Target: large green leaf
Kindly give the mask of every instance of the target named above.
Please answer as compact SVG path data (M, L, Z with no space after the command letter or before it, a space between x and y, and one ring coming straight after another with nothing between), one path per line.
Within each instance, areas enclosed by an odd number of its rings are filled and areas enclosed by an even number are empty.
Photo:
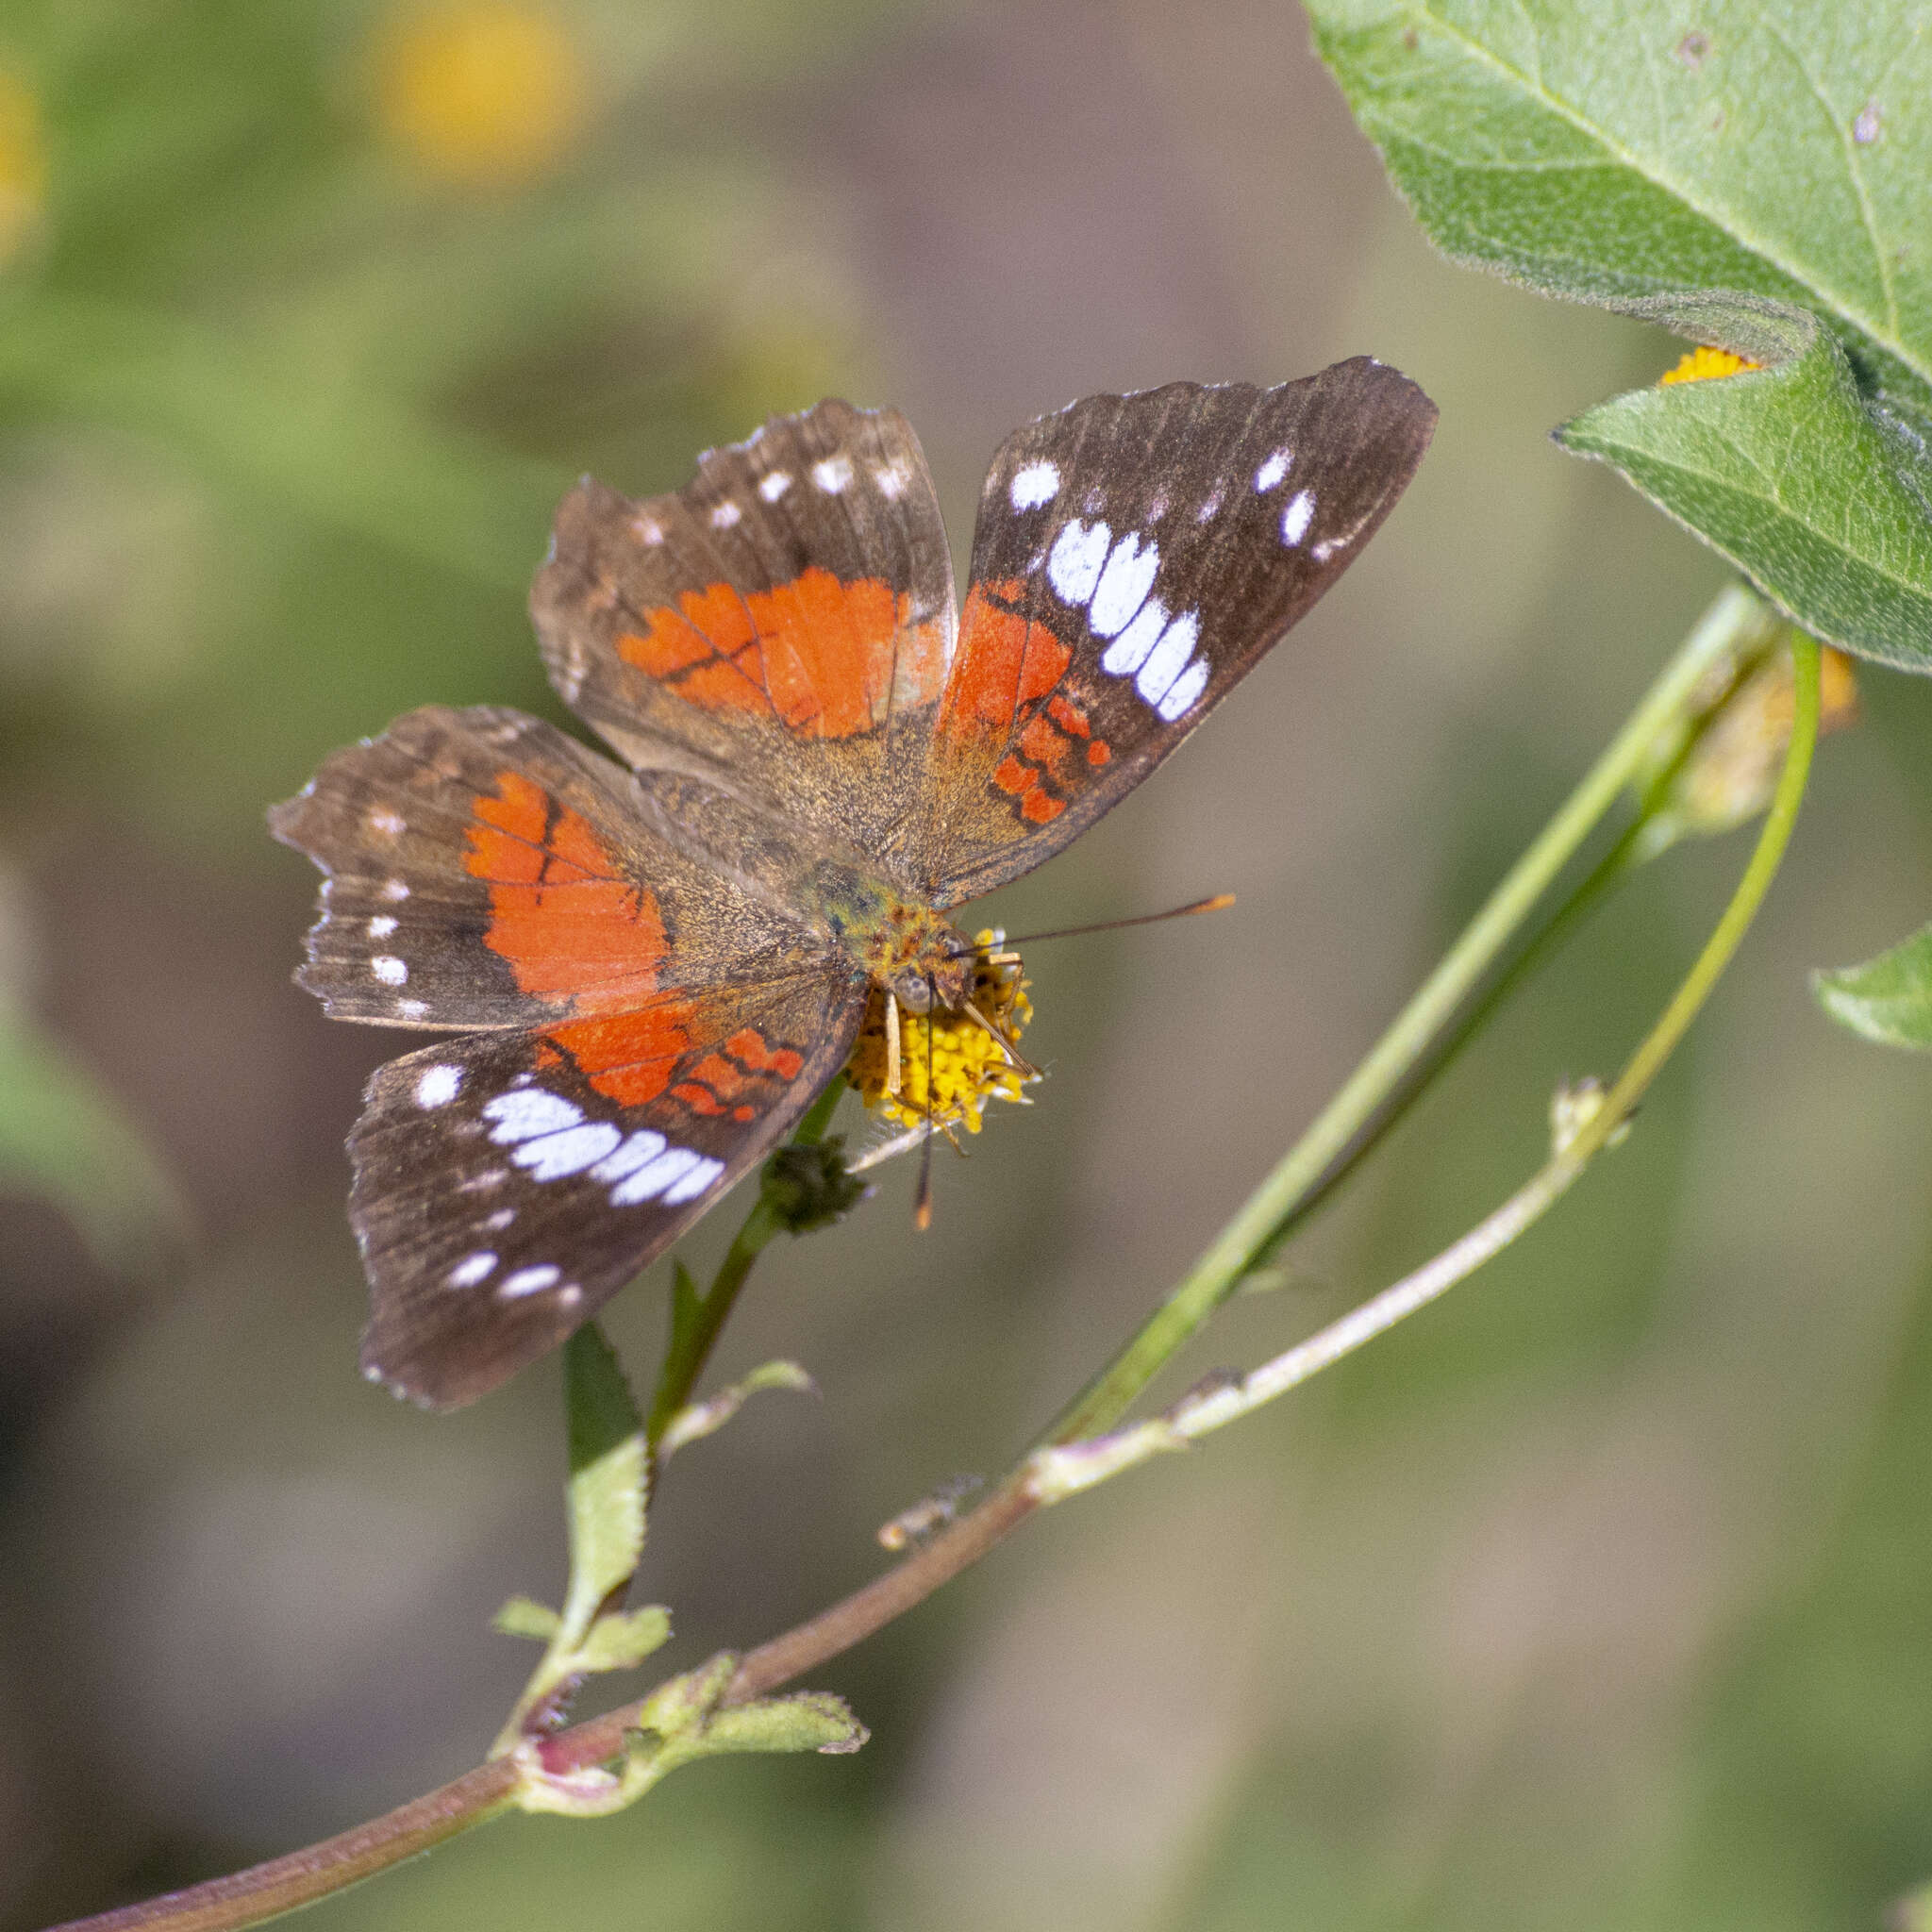
M1723 287L1801 304L1829 320L1872 384L1932 411L1932 39L1923 0L1310 0L1318 46L1424 227L1444 251L1561 296L1614 304L1676 290Z
M1763 371L1629 392L1583 414L1557 432L1565 447L1614 463L1645 494L1742 568L1763 591L1816 635L1869 657L1920 672L1932 668L1932 522L1924 509L1932 475L1887 436L1862 404L1841 348L1804 312L1707 299L1682 307L1703 318L1699 334L1748 342Z
M1923 0L1714 0L1689 12L1666 0L1312 0L1317 43L1424 228L1446 253L1555 295L1620 308L1775 366L1772 374L1625 397L1568 425L1567 445L1611 460L1660 506L1734 560L1809 630L1862 654L1924 671L1932 660L1932 20Z

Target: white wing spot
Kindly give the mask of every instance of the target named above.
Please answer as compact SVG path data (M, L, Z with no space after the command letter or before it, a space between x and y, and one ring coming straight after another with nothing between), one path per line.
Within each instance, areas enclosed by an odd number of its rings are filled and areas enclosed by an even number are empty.
M1210 674L1210 666L1206 658L1197 658L1189 664L1155 706L1158 715L1165 722L1174 722L1192 707L1204 691Z
M491 1214L482 1224L486 1230L493 1232L500 1232L508 1228L516 1219L517 1211L516 1208L505 1208Z
M1137 675L1136 691L1148 705L1158 707L1171 686L1180 676L1191 658L1198 636L1198 621L1191 611L1180 615L1169 625Z
M1315 497L1311 490L1300 490L1289 502L1281 518L1281 540L1286 546L1294 547L1304 540L1312 522L1316 507Z
M789 473L782 471L774 471L766 475L758 486L758 493L766 504L775 504L791 487L792 479Z
M412 1020L423 1018L428 1011L427 1004L418 999L410 998L401 1000L396 1003L397 1013L404 1019Z
M499 1186L509 1176L507 1169L492 1169L458 1184L458 1191L465 1192L491 1191Z
M732 527L741 521L742 512L738 504L726 498L714 507L709 515L709 522L713 527L721 530Z
M653 518L641 514L631 520L630 528L640 541L650 546L661 545L665 540L665 533L661 525Z
M1291 462L1291 452L1284 448L1274 451L1262 463L1257 471L1254 479L1254 488L1258 492L1265 492L1276 487L1287 475Z
M1042 459L1027 464L1015 473L1009 485L1009 502L1015 510L1024 511L1035 508L1052 500L1059 491L1061 480L1058 467L1050 461Z
M398 922L393 916L378 915L370 918L367 924L368 936L373 939L380 939L388 937L397 929Z
M387 807L380 807L369 811L366 821L371 830L380 836L390 839L399 838L407 828L406 823L398 813Z
M818 489L827 494L837 495L845 491L853 481L853 470L849 458L841 454L821 460L812 467L811 477Z
M1224 488L1218 485L1204 501L1196 515L1196 523L1205 524L1209 521L1220 511L1224 499Z
M518 1298L541 1291L559 1280L561 1270L554 1264L545 1263L519 1270L505 1278L496 1291L502 1298Z
M1146 600L1159 564L1159 546L1150 541L1143 550L1138 536L1130 532L1113 546L1091 597L1088 623L1098 637L1110 638L1125 627Z
M665 1205L678 1205L696 1198L705 1192L724 1171L724 1163L714 1158L700 1156L691 1168L665 1191L661 1198Z
M608 1124L592 1122L572 1126L561 1131L529 1140L515 1148L510 1157L515 1164L527 1170L533 1179L543 1183L583 1172L607 1157L618 1144L622 1137L620 1129Z
M641 1129L632 1133L618 1149L598 1163L591 1173L591 1178L606 1182L623 1179L662 1153L667 1144L664 1136L650 1129Z
M376 979L387 986L397 987L408 983L408 965L398 957L385 955L372 957L370 963L371 971Z
M451 1269L445 1280L451 1288L467 1289L478 1285L493 1272L498 1264L499 1255L491 1251L479 1251L470 1255Z
M1325 562L1335 553L1345 546L1347 538L1337 538L1319 541L1312 548L1311 554L1317 561Z
M540 1088L518 1089L493 1096L482 1108L484 1115L496 1124L491 1138L500 1144L511 1144L563 1130L582 1121L581 1109L566 1099Z
M455 1099L459 1091L464 1078L464 1070L458 1065L443 1063L432 1066L422 1074L415 1089L415 1097L419 1107L427 1109L442 1107Z
M1100 660L1101 669L1109 675L1124 677L1137 672L1154 648L1168 622L1169 613L1159 597L1149 597L1133 620L1107 648Z
M902 463L896 462L874 467L873 474L875 483L881 493L890 501L897 501L903 496L911 479Z
M1092 594L1107 559L1111 539L1110 527L1104 522L1089 525L1075 519L1062 527L1047 558L1047 575L1055 591L1069 604L1084 605Z
M566 1285L558 1291L557 1299L559 1305L567 1308L575 1307L583 1298L581 1287L574 1283Z
M394 903L399 903L408 899L410 893L410 890L408 884L400 878L391 877L384 882L379 891L379 895L385 900Z

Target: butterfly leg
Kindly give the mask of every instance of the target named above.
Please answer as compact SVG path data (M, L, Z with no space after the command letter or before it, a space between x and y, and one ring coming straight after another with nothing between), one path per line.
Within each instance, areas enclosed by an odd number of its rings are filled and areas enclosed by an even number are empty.
M886 1094L896 1097L901 1090L901 1041L899 1009L896 997L889 989L886 993L885 1034L887 1067L884 1086Z
M962 1002L963 1008L994 1041L1010 1065L1027 1078L1041 1078L1040 1071L1024 1058L999 1026L970 1002Z

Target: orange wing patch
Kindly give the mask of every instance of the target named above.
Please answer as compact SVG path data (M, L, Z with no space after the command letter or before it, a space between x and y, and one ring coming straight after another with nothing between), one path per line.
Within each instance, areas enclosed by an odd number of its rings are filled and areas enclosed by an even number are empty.
M547 1029L546 1040L564 1049L595 1091L619 1106L635 1107L655 1099L670 1086L679 1063L691 1050L698 1008L691 1000L671 997L633 1010L567 1024Z
M468 833L467 871L489 887L491 917L484 942L508 961L523 992L569 1002L574 1012L611 1012L636 1007L655 991L669 944L654 895L626 879L583 817L556 804L541 786L511 769L497 774L497 797L478 799Z
M1046 628L1006 606L1023 596L1024 584L1012 580L974 587L964 609L955 666L948 685L940 730L956 740L1009 734L1023 707L1053 692L1072 661L1074 653Z
M909 599L874 576L846 582L818 565L771 591L741 593L725 582L682 593L676 608L663 605L644 613L645 629L620 634L615 642L620 657L704 708L770 709L791 732L808 737L841 739L867 733L884 719L897 679L896 703L913 707L937 697L943 668L943 637L936 623L908 626Z
M948 688L940 728L951 740L1006 741L1006 754L991 774L991 783L1014 800L1019 814L1031 824L1045 824L1059 815L1082 780L1082 766L1100 766L1112 757L1108 745L1092 736L1089 715L1061 686L1074 655L1050 629L1011 608L1024 593L1023 582L1011 580L974 587L966 605L955 670Z

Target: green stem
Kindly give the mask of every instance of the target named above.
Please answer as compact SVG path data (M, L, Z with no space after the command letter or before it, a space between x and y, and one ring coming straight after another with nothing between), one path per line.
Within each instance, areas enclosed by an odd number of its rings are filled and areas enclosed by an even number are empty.
M1030 1494L1047 1504L1087 1491L1158 1454L1185 1447L1301 1385L1436 1299L1494 1257L1550 1210L1631 1114L1732 959L1779 868L1802 803L1817 733L1820 705L1819 646L1807 637L1793 636L1795 684L1793 728L1779 784L1753 856L1717 926L1676 992L1591 1121L1510 1198L1444 1251L1328 1326L1231 1385L1185 1400L1167 1415L1134 1425L1115 1437L1043 1448L1031 1457Z
M1191 1340L1300 1211L1473 991L1576 851L1640 772L1655 744L1713 665L1766 622L1765 607L1749 590L1734 584L1720 593L1596 764L1491 895L1458 941L1307 1131L1251 1196L1179 1286L1041 1439L1041 1445L1078 1441L1111 1427L1163 1366Z
M680 1306L680 1290L674 1290L672 1339L658 1381L646 1426L646 1437L655 1468L656 1449L672 1419L689 1403L724 1325L758 1256L784 1225L762 1190L758 1200L738 1231L708 1289L689 1310ZM842 1079L835 1079L797 1124L791 1138L791 1144L813 1144L822 1140L845 1087Z

